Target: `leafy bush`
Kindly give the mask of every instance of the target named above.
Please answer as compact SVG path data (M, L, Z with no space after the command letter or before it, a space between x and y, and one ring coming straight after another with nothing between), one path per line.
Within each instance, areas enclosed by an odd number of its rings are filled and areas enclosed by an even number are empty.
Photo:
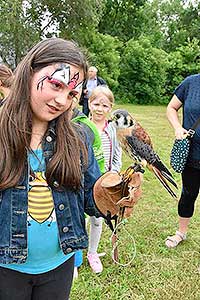
M111 36L98 33L91 34L91 36L87 46L88 52L88 56L90 64L96 66L98 70L98 75L105 79L110 88L114 90L118 84L118 77L120 73L119 65L120 61L120 54L119 50L122 44L118 39Z
M177 48L176 51L170 53L168 57L169 59L169 65L167 73L166 90L166 96L170 97L172 93L176 86L186 77L192 74L194 74L199 73L200 69L200 49L199 42L197 39L193 39L193 40L188 42L188 43Z
M144 104L163 103L162 95L163 95L165 91L166 71L167 73L168 64L167 53L161 49L158 49L152 46L148 38L142 37L138 40L132 39L128 41L124 50L123 54L121 58L121 62L118 91L118 96L120 101L133 103Z

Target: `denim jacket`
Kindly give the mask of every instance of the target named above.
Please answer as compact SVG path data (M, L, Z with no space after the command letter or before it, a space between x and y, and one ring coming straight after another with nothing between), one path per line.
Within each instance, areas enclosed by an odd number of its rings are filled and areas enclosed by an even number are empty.
M96 208L93 199L93 195L92 188L95 182L100 175L99 168L94 157L92 147L88 143L88 166L86 171L82 173L82 186L79 190L75 191L65 188L61 189L55 180L52 187L51 185L59 233L59 240L60 246L64 253L67 254L77 249L82 249L87 247L88 243L88 238L85 228L84 211L89 215L101 216ZM28 255L27 242L27 224L28 202L29 179L30 167L27 160L25 172L17 186L3 190L0 190L0 263L8 264L9 263L24 263ZM46 163L46 165L51 158L54 152L56 137L55 131L53 127L50 127L43 141L43 149Z

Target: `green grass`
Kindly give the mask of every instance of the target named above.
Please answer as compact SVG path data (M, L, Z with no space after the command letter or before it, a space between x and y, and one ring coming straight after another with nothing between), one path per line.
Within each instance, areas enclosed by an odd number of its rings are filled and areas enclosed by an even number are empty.
M169 234L173 234L177 228L177 201L171 198L152 173L146 170L142 187L143 193L126 227L135 240L136 246L136 256L131 265L124 267L118 266L113 263L111 257L110 229L104 224L102 236L99 248L99 252L106 252L106 256L101 259L104 267L102 274L98 275L93 274L90 269L84 256L84 262L79 271L79 278L73 284L70 300L76 300L82 299L89 300L126 300L130 299L135 300L200 300L199 284L200 276L198 269L200 262L199 246L200 242L199 232L200 224L200 207L197 200L195 213L191 221L190 227L187 240L176 249L168 250L164 244L165 239ZM174 133L167 120L165 114L166 107L153 106L123 105L123 108L128 109L149 133L151 137L156 151L164 163L170 168L169 163L169 156L174 137ZM130 253L132 249L130 239L126 234L123 234L123 252ZM131 160L123 155L123 170L131 164ZM180 195L181 187L180 175L176 174L172 171L179 187L178 196Z

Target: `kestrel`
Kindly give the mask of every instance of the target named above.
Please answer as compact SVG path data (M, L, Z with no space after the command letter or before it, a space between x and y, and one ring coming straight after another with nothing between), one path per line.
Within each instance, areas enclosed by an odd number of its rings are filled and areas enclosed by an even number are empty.
M174 187L178 188L174 180L172 175L168 169L163 163L156 152L154 151L151 139L146 130L125 110L119 109L112 112L111 121L114 125L117 133L117 137L122 148L129 156L133 160L135 164L138 164L143 167L148 167L155 175L159 180L164 187L170 194L172 197L176 198L177 196L171 188L168 183L171 183Z

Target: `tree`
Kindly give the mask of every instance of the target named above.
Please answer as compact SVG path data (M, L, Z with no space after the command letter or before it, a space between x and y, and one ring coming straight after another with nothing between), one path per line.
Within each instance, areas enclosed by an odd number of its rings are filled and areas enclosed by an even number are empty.
M95 65L98 69L99 70L98 74L103 77L106 81L110 88L114 89L117 87L118 83L118 79L120 72L119 64L120 62L120 55L119 51L122 44L118 39L113 37L109 35L104 35L99 33L95 33L90 36L90 43L87 45L88 53L87 53L90 64L91 65Z
M127 41L133 37L137 38L141 34L142 30L141 13L141 9L147 0L134 0L136 1L128 0L108 0L104 2L104 8L102 16L98 26L98 31L102 33L111 35L115 37L116 36L123 41Z
M30 17L27 13L26 8L22 0L9 0L5 1L1 0L0 3L1 32L0 37L0 55L2 60L14 68L20 60L29 47L32 45L33 41L38 40L39 36L37 30L32 22L30 22Z
M172 1L164 0L155 0L151 3L148 3L145 8L146 12L144 15L149 16L150 22L156 22L159 26L160 30L164 36L164 41L162 44L162 48L168 52L173 51L178 47L182 45L188 41L190 41L194 38L200 39L199 23L200 21L200 2L197 0L189 1L191 0L170 0Z
M55 5L55 0L41 0L41 4L42 4L44 8L46 8L58 26L59 35L67 39L72 39L76 41L81 45L85 45L87 42L90 36L95 30L101 16L103 2L100 0L79 0L73 1L65 0L61 0L59 5Z
M133 39L128 41L122 57L121 64L121 72L119 77L120 87L118 94L121 100L125 102L144 104L163 103L162 95L164 94L165 88L164 90L168 65L167 53L161 49L158 49L152 46L148 38L143 37L136 41Z
M170 99L174 90L183 79L189 75L199 73L200 69L200 48L199 41L196 39L191 40L193 41L189 41L183 45L179 47L174 51L170 52L169 57L168 55L169 63L167 74L166 86L165 93L169 100Z
M97 0L76 0L78 1L61 0L58 6L55 1L49 0L6 0L8 1L0 0L0 16L1 20L0 49L0 55L3 61L14 67L15 67L30 47L41 39L53 36L58 36L77 41L80 45L84 45L89 36L97 25L99 16L100 16L101 1Z

